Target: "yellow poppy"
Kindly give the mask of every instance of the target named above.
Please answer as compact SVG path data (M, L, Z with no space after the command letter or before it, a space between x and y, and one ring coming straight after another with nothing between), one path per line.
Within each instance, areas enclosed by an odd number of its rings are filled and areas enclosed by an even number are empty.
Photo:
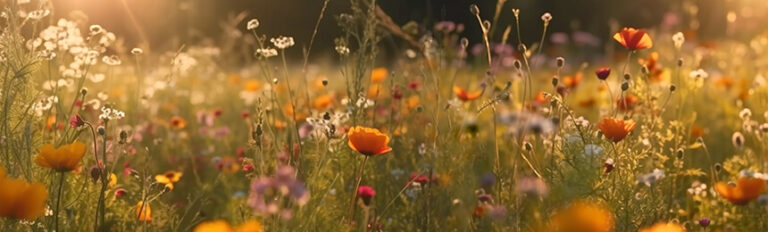
M182 172L172 171L168 171L163 174L157 175L155 177L156 182L162 184L163 184L171 190L175 189L174 188L174 183L178 182L182 176L183 174Z
M79 162L85 154L86 146L83 142L76 141L71 144L65 145L55 149L52 144L45 144L40 148L40 152L36 158L35 161L39 166L49 168L59 172L68 172L74 170L77 166Z
M140 221L146 222L150 222L152 221L151 216L151 209L149 204L144 204L144 201L140 201L137 203L135 217Z
M387 135L382 133L378 129L356 126L351 128L347 135L349 140L348 143L349 147L358 152L364 155L369 156L379 155L384 154L389 152L393 149L388 146L390 139Z
M674 223L667 223L663 222L661 223L657 223L650 227L647 227L643 229L641 229L637 232L685 232L685 229L679 225L678 225Z
M6 178L6 171L0 166L0 190L0 217L25 220L34 220L45 213L46 205L45 203L48 198L48 192L44 185L37 183L30 183L22 180Z
M236 228L233 228L227 221L221 219L205 222L199 224L195 227L194 232L264 232L263 226L261 223L255 220L249 220L244 223Z
M326 109L332 104L333 100L332 96L327 94L325 95L321 95L315 98L313 102L313 106L317 109L320 110L324 110Z
M383 81L387 78L388 74L388 70L387 69L383 67L379 67L372 70L371 77L371 82L374 83L378 83Z
M248 92L255 92L259 90L261 86L259 82L255 80L249 80L244 83L244 90Z

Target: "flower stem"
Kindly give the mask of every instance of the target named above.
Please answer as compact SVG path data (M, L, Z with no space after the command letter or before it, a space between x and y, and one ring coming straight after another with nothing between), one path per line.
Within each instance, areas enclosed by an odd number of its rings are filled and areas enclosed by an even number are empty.
M55 231L60 231L59 228L59 216L60 208L61 196L63 191L63 187L65 178L65 172L60 172L59 186L57 195L56 208L54 215L54 225Z
M355 203L358 193L358 189L361 183L363 173L365 165L370 156L366 155L359 169L356 181L355 189L354 187L353 192L353 197L351 198L350 207L350 222L354 222Z

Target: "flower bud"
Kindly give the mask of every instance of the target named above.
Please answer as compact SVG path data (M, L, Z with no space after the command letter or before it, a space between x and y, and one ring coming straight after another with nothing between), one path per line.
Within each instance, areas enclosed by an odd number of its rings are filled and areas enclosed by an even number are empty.
M629 83L627 82L623 82L621 86L622 91L627 91L629 88Z
M609 67L605 67L598 69L595 73L600 80L605 80L609 77L611 70Z
M470 4L470 9L469 9L472 14L475 15L479 15L480 11L478 6L476 4L472 4L471 6Z

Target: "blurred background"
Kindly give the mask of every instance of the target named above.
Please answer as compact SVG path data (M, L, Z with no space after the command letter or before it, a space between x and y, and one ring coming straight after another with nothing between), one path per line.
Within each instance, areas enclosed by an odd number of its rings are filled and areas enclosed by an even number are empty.
M146 40L155 48L173 46L183 43L193 44L224 33L222 23L240 13L244 12L245 18L239 27L245 29L245 21L256 16L261 22L260 31L270 36L286 35L295 37L298 47L307 45L324 0L53 0L55 17L64 17L74 11L81 11L88 16L90 24L99 24L125 38L125 46L132 46ZM740 26L745 18L761 17L755 6L765 9L768 5L767 0L515 0L506 2L497 25L496 38L500 37L504 27L514 22L511 8L521 9L523 40L529 44L538 40L542 30L540 16L547 11L554 15L549 32L570 32L579 31L588 32L605 41L613 32L610 24L643 28L659 28L677 31L695 30L700 38L714 39L733 35L727 22ZM431 29L434 23L446 20L466 25L464 35L473 43L481 41L479 27L468 9L470 4L478 4L484 19L492 19L497 0L379 0L379 5L400 25L413 21L419 23L422 29ZM333 38L340 35L334 16L348 10L349 0L330 0L315 43L314 51L332 51ZM762 30L745 29L744 31L764 31L765 26L760 23L749 23Z

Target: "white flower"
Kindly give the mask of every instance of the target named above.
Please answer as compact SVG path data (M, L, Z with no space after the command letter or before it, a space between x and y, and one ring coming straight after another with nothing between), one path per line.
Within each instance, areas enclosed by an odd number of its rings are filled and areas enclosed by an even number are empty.
M177 72L183 74L181 75L186 74L187 71L197 64L197 60L191 56L186 53L179 53L172 61L173 69Z
M272 48L260 48L256 50L256 55L259 57L263 58L267 58L275 56L277 56L278 53L276 49Z
M749 119L752 115L752 113L750 109L748 108L744 108L741 112L740 110L739 117L744 120L745 120Z
M698 69L693 71L689 74L690 77L698 79L701 78L705 78L709 77L709 74L705 71L702 69Z
M112 66L120 65L121 63L121 61L119 57L115 55L110 55L112 56L106 56L102 57L102 61L106 64Z
M682 32L676 32L672 37L674 44L675 48L679 49L681 48L683 43L685 42L685 38Z
M339 45L335 47L335 51L336 50L338 54L342 55L346 55L350 53L350 51L348 47L340 45Z
M105 75L103 74L97 73L99 74L91 74L87 75L87 78L94 83L98 83L104 80L105 79Z
M106 121L107 120L116 120L121 119L125 117L125 113L116 109L106 107L102 107L101 110L102 113L99 116L99 118Z
M143 50L140 48L134 48L131 50L131 54L138 55L143 53Z
M270 40L274 45L276 47L279 49L284 49L290 47L294 45L294 41L293 37L281 36L276 38L271 38Z
M544 13L541 17L542 21L546 24L548 24L552 19L552 15L548 12Z
M27 16L29 19L38 20L49 15L50 14L50 10L44 9L40 9L42 10L37 10L30 12Z
M247 26L247 30L253 30L257 29L260 25L260 21L259 23L258 19L255 18L248 21Z
M89 29L92 35L94 35L102 33L104 31L102 27L99 25L91 25Z

